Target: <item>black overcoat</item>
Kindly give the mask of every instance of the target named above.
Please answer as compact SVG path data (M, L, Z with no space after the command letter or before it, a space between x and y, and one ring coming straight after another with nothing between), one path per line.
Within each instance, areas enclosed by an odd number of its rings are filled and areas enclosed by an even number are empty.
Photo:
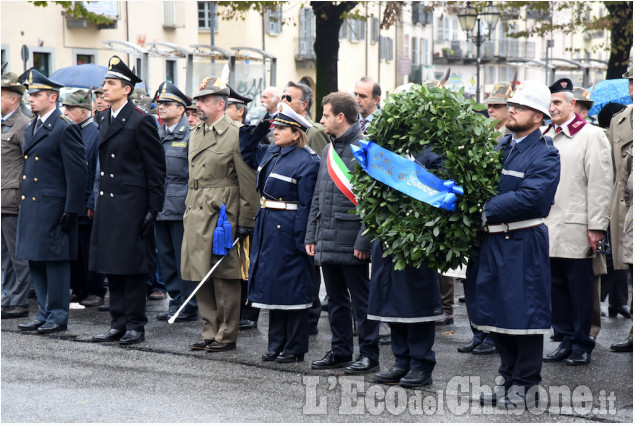
M164 151L159 139L157 124L154 118L129 101L112 121L110 108L97 116L100 134L99 147L99 159L100 169L90 249L90 269L101 273L114 274L141 274L154 272L156 264L155 242L153 235L145 240L142 235L142 226L145 215L149 211L160 212L163 206L165 177L166 171Z

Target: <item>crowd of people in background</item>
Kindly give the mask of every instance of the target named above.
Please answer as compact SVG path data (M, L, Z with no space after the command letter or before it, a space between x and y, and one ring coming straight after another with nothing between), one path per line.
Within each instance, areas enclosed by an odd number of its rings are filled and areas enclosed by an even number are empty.
M135 344L145 340L146 301L169 298L168 309L155 316L157 321L203 321L201 339L190 344L188 349L221 352L235 349L240 331L257 328L261 308L269 311L268 347L263 348L262 362L303 362L323 308L328 312L332 349L310 365L314 369L343 368L346 374L371 374L376 382L414 388L430 384L436 360L433 350L435 327L453 325L455 277L424 266L395 272L391 256L383 256L382 241L370 239L340 178L356 166L350 146L359 144L381 111L381 86L370 77L362 77L351 91L336 91L321 99L322 115L317 123L310 118L314 98L310 86L290 81L285 88L267 87L259 99L266 113L253 124L246 119L250 100L216 77L205 78L191 98L169 80L161 84L154 98L135 86L141 81L118 56L111 57L102 86L92 91L77 90L60 102L60 85L32 68L20 76L8 72L2 78L2 319L29 317L29 291L34 288L38 310L17 328L42 334L66 331L72 303L111 312L109 327L92 341ZM586 117L593 104L587 91L563 77L550 86L534 81L495 84L480 114L492 118L503 165L498 195L484 202L483 231L487 234L478 256L470 259L465 276L465 299L474 338L458 352L501 356L502 391L480 397L483 404L509 404L516 396L529 403L528 391L540 383L542 362L561 362L572 367L589 364L601 324L601 302L608 296L608 317L631 317L627 288L632 279L632 105L607 104L598 115L599 128ZM425 151L413 157L431 171L443 166L444 152ZM391 368L380 371L379 343L390 341L395 360ZM626 340L611 345L611 351L632 351L632 330ZM543 354L544 335L561 343L553 353ZM632 98L633 70L625 73ZM327 299L318 298L323 280ZM26 93L30 109L21 108ZM355 358L354 334L359 342ZM434 80L429 87L443 87Z

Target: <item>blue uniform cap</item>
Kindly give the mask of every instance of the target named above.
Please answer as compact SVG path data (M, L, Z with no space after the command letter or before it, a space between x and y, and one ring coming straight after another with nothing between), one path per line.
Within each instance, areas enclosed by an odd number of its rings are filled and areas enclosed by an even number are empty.
M51 80L46 77L34 68L32 68L23 73L19 78L19 82L27 87L29 94L34 93L45 90L51 90L58 91L65 85Z
M157 99L157 102L170 102L174 101L179 103L186 107L191 105L190 99L176 87L173 83L167 81L162 83L160 87L160 93Z

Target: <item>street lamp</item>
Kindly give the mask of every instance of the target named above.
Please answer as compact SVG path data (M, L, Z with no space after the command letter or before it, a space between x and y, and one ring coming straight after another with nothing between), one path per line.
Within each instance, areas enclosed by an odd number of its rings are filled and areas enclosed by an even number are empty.
M465 31L468 39L476 23L477 31L477 35L472 37L473 41L477 48L476 72L477 78L476 97L476 101L480 102L480 48L484 40L484 38L481 33L481 17L485 22L488 25L489 33L495 29L500 16L497 7L491 4L486 7L484 11L479 15L474 7L471 6L469 0L463 13L458 15L460 25L463 31Z

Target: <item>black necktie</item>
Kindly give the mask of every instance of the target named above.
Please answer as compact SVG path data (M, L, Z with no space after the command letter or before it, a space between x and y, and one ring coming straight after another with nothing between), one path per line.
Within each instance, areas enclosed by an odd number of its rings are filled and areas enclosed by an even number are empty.
M43 123L42 122L40 118L38 118L35 124L35 126L33 134L35 135L41 127Z

